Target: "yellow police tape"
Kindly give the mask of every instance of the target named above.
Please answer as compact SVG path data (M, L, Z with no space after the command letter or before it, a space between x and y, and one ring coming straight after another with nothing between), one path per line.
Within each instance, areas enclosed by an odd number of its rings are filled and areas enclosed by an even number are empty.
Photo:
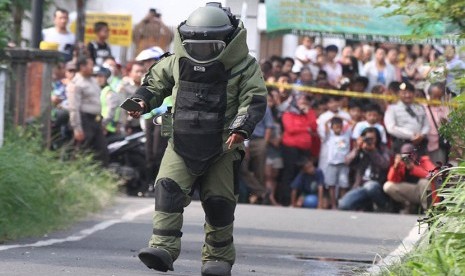
M368 93L367 92L343 91L331 89L326 89L308 86L304 86L293 84L287 84L272 82L266 82L267 86L287 89L291 89L308 93L312 93L341 96L361 98L378 99L385 100L390 102L394 102L398 100L398 97L394 95L388 95ZM424 98L419 98L415 98L415 102L422 104L441 106L458 107L459 103L454 101L436 100L428 100Z

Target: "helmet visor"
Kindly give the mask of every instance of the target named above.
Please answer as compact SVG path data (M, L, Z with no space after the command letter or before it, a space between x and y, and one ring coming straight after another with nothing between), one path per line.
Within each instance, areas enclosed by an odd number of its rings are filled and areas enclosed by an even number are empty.
M187 53L192 60L203 63L207 62L212 61L218 57L222 53L226 46L226 42L219 40L185 40L182 44Z

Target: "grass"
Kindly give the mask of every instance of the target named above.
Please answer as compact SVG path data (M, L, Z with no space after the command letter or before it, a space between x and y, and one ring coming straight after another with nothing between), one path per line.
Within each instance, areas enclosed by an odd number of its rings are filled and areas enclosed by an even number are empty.
M117 190L117 180L107 171L95 164L89 156L82 156L71 162L61 162L57 157L57 153L41 149L37 133L19 129L15 130L9 130L6 134L4 146L0 150L0 243L5 241L22 237L43 235L50 231L63 228L90 213L99 210L111 202Z
M387 268L383 271L382 275L465 275L465 167L462 166L451 169L449 177L445 182L439 194L445 198L439 203L437 207L430 211L431 221L431 227L420 241L414 250L405 256L401 263Z

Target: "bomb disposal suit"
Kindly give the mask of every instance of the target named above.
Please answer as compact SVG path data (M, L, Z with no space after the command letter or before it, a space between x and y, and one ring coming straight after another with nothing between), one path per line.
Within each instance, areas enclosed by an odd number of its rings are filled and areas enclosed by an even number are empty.
M202 251L202 275L230 275L235 259L235 251L233 243L233 221L238 192L238 174L243 152L243 143L237 143L230 148L225 143L230 135L241 133L246 139L251 135L257 122L261 120L265 113L267 92L260 68L254 58L249 55L246 43L246 32L241 21L236 19L227 8L222 8L220 3L208 3L206 7L195 10L186 21L180 24L175 35L174 48L175 54L164 58L154 65L145 77L143 84L136 92L134 99L145 102L147 112L162 104L164 97L173 96L172 123L171 135L155 185L155 210L153 222L153 234L149 242L149 247L140 250L139 257L149 268L161 271L173 270L172 262L180 255L180 239L182 235L183 210L190 202L190 195L194 182L199 183L200 197L205 214L206 221L204 225L205 239ZM162 127L165 134L171 125L164 120Z

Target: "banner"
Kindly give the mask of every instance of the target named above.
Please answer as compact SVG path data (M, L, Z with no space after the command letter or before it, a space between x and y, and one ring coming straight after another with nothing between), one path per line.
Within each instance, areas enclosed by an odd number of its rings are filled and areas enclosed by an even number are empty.
M95 23L101 21L108 23L110 32L109 37L108 43L112 45L117 45L121 46L130 47L132 42L132 16L125 14L114 14L104 13L90 12L86 12L85 35L84 39L86 44L87 43L95 39L95 36L93 28ZM73 21L70 26L70 30L75 33L76 23L77 22Z
M382 0L265 0L267 17L267 33L291 33L299 35L308 35L313 36L322 34L326 36L348 39L371 41L400 43L409 42L404 36L412 35L412 27L407 25L407 21L405 16L400 16L385 17L383 16L395 8L375 7ZM464 41L454 37L448 38L441 38L445 29L443 24L437 24L434 30L436 37L420 40L416 40L415 43L426 43L431 44L435 43L446 44L463 44Z

